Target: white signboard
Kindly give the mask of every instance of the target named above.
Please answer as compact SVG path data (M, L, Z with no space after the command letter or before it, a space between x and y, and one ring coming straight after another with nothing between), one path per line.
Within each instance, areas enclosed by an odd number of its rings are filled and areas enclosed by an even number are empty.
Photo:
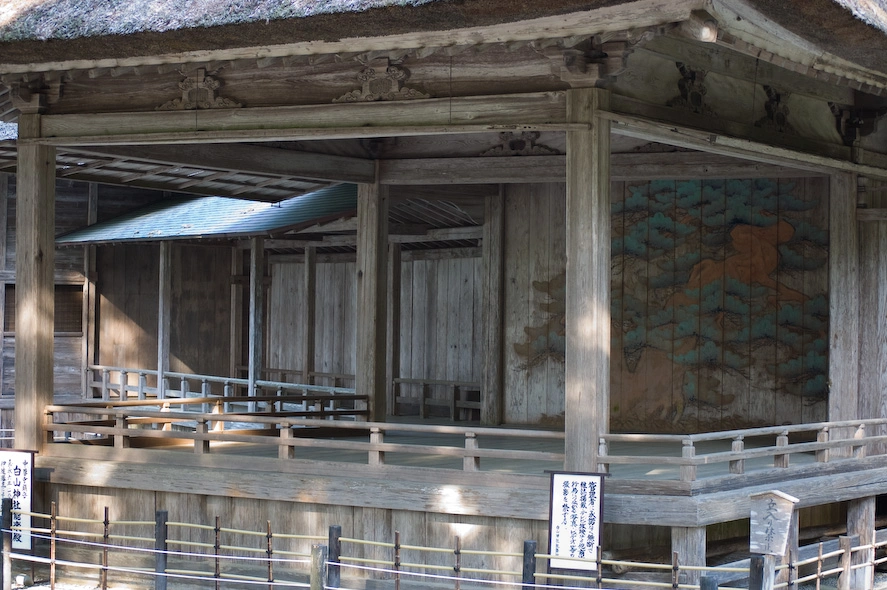
M4 450L0 450L0 498L11 498L13 507L12 522L12 545L14 549L31 549L31 518L29 514L22 514L14 511L20 510L30 514L32 509L33 451Z
M549 531L549 552L552 557L549 562L549 569L562 569L596 571L602 516L603 484L604 474L585 474L554 472L551 475L551 489Z

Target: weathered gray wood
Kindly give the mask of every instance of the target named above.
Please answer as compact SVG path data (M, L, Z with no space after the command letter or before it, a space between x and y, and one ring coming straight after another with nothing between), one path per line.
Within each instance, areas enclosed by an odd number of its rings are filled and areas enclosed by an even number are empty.
M310 247L305 249L304 256L304 271L303 298L302 305L303 309L301 326L302 338L302 378L304 383L311 383L311 375L315 370L316 336L315 330L317 305L317 257L315 248Z
M370 420L384 421L387 413L386 358L387 303L386 299L387 277L387 258L386 254L388 210L388 188L375 183L358 185L358 210L357 317L356 359L355 385L358 393L369 395Z
M671 531L672 537L672 552L677 554L680 566L706 566L706 527L672 527ZM680 579L681 584L697 584L702 572L694 570L683 571L682 569Z
M9 178L9 175L5 173L0 173L0 269L7 270L7 265L6 261L7 253L8 221Z
M859 249L857 237L856 208L856 175L847 173L836 173L831 176L829 228L830 241L829 254L829 308L830 331L829 346L829 420L849 420L858 418L859 370Z
M172 244L168 241L162 241L159 247L159 281L158 304L158 319L157 372L157 378L158 396L164 397L163 385L166 372L170 370L171 311L172 301Z
M401 246L397 244L389 244L388 253L388 292L387 345L387 375L386 379L387 393L387 407L392 414L396 414L397 402L396 398L397 388L394 380L400 377L401 343L401 323L402 273Z
M260 373L264 363L264 253L263 238L251 238L250 263L249 304L249 330L248 341L249 345L248 360L248 395L256 395L256 382L260 377Z
M16 304L17 314L15 360L15 409L16 417L15 448L42 451L46 440L42 431L43 407L52 402L54 385L53 374L54 293L55 175L55 150L49 147L23 143L18 146L18 164L16 206ZM19 118L19 137L23 139L40 136L40 114L22 114Z
M568 119L572 122L587 122L592 126L588 132L572 131L567 134L568 157L566 226L567 246L566 289L566 351L565 356L566 418L566 469L593 472L597 470L598 438L608 431L610 372L610 247L609 148L610 126L607 120L595 117L600 109L607 109L608 93L599 89L583 89L568 91Z
M230 273L231 277L230 294L230 331L228 376L237 376L237 368L242 362L243 297L244 287L242 283L237 281L236 277L242 276L244 272L243 254L237 247L231 247L231 266Z
M798 561L799 549L800 542L799 535L799 513L796 508L792 511L787 540L786 551L781 560L781 564L787 566ZM799 576L796 570L792 571L789 567L788 567L777 572L775 583L777 584L785 582L786 584L790 579L795 579Z
M97 305L95 280L96 274L96 246L85 246L84 251L83 270L84 274L82 324L83 333L81 355L81 394L87 397L88 385L87 366L98 362L95 338L96 334L95 323ZM87 206L87 225L96 224L98 211L99 185L90 182Z
M875 558L875 550L873 545L875 538L876 497L865 497L849 501L847 508L847 536L858 536L860 545L869 547L854 552L851 562L855 567L864 564L871 564ZM849 588L872 588L874 583L874 567L869 565L855 569L850 573Z
M504 300L504 245L505 201L504 188L500 187L499 195L485 199L484 231L482 257L483 300L482 304L483 356L483 381L481 391L481 422L486 425L498 425L502 419L503 388Z

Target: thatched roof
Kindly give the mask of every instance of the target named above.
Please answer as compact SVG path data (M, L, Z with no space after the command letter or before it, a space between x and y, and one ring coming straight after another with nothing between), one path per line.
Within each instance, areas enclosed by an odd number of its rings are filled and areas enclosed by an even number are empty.
M443 31L488 26L631 4L631 0L371 0L183 0L179 2L164 0L6 0L0 7L0 62L7 64L43 63L217 51L227 49L397 35L414 32ZM747 4L774 22L827 52L874 70L887 71L887 16L879 0L714 0L682 0L688 9Z

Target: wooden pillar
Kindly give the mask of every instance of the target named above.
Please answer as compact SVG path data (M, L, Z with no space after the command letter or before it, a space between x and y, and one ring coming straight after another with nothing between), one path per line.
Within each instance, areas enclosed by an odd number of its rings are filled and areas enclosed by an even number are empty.
M264 327L263 323L264 307L264 240L260 237L251 238L249 286L249 322L248 395L256 395L256 382L261 379L261 372L264 362Z
M6 263L6 248L8 217L8 200L9 196L8 181L8 174L4 173L0 173L0 269L7 270ZM0 314L5 314L6 306L15 303L6 301L6 283L0 282ZM8 388L10 384L6 383L3 377L4 374L5 362L1 353L0 356L0 396ZM0 353L5 348L6 340L3 335L6 331L6 327L4 318L0 316Z
M799 529L799 513L796 507L792 511L787 540L786 550L781 560L781 565L788 565L793 561L797 561L800 544ZM776 584L785 583L789 582L790 572L789 568L785 568L776 573ZM798 577L798 572L794 570L793 579Z
M167 241L161 241L159 251L158 328L157 367L157 386L159 399L165 397L164 381L165 375L169 370L171 327L171 252L172 244Z
M16 310L15 385L15 447L40 452L46 443L42 429L44 407L52 403L54 386L54 257L55 217L55 151L53 147L31 143L26 140L40 136L40 115L23 108L19 121L16 221Z
M241 377L238 373L243 360L243 307L244 271L243 250L235 245L232 249L231 280L230 300L231 310L229 364L229 376L234 377Z
M316 340L315 336L316 310L316 249L312 247L306 247L304 253L304 285L302 306L303 310L302 321L302 360L301 364L303 373L302 378L304 384L312 383L312 374L315 369L315 346Z
M597 472L599 437L609 428L610 346L610 271L611 231L609 187L610 129L609 121L596 119L595 111L608 108L609 98L607 91L595 88L567 90L567 118L570 123L588 123L589 130L572 130L567 132L566 242L567 246L566 285L565 420L565 467L567 471Z
M672 552L677 554L679 563L682 568L686 566L706 566L706 527L672 527ZM680 578L680 583L693 585L698 584L701 572L697 571L682 571Z
M401 251L401 245L396 243L389 244L388 289L389 296L388 319L388 338L387 345L388 349L387 358L388 365L386 378L387 398L387 406L390 413L395 414L397 409L396 400L397 389L394 384L394 379L400 377L401 293L401 266L402 262Z
M482 424L491 426L500 425L502 418L503 390L504 270L504 253L505 205L504 186L500 185L499 194L486 198L482 250L483 294L482 323L484 350L480 416Z
M371 184L360 184L358 192L357 275L357 303L356 368L355 385L358 394L369 395L369 421L384 421L387 414L386 362L385 357L386 352L387 306L386 298L387 276L387 255L388 187L377 183Z
M829 216L829 329L830 334L829 351L829 380L828 419L833 421L858 419L859 377L859 253L856 216L856 174L837 172L832 174L830 183ZM848 436L849 432L832 432L838 436ZM832 456L840 452L836 448Z
M83 334L81 348L81 393L84 398L89 396L89 382L88 367L97 362L96 351L97 326L95 324L97 295L96 290L96 249L94 245L84 246L83 270L84 274L82 312L81 324ZM89 188L86 218L87 225L93 225L97 222L98 200L98 184L89 182Z
M875 529L876 497L867 497L849 501L847 508L847 536L859 535L858 545L863 546L871 546L875 540ZM851 570L849 587L854 589L867 590L872 588L874 583L874 567L870 565ZM865 563L871 564L875 557L874 548L855 551L852 558L852 565L859 565Z

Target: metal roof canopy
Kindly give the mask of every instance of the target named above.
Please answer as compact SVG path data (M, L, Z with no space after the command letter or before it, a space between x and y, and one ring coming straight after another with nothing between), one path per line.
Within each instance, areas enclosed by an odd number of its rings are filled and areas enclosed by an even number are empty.
M160 201L106 221L72 231L57 237L56 245L67 246L131 242L153 242L173 240L229 239L278 234L300 227L331 219L357 211L357 185L342 183L277 203L269 203L222 197L177 198Z

